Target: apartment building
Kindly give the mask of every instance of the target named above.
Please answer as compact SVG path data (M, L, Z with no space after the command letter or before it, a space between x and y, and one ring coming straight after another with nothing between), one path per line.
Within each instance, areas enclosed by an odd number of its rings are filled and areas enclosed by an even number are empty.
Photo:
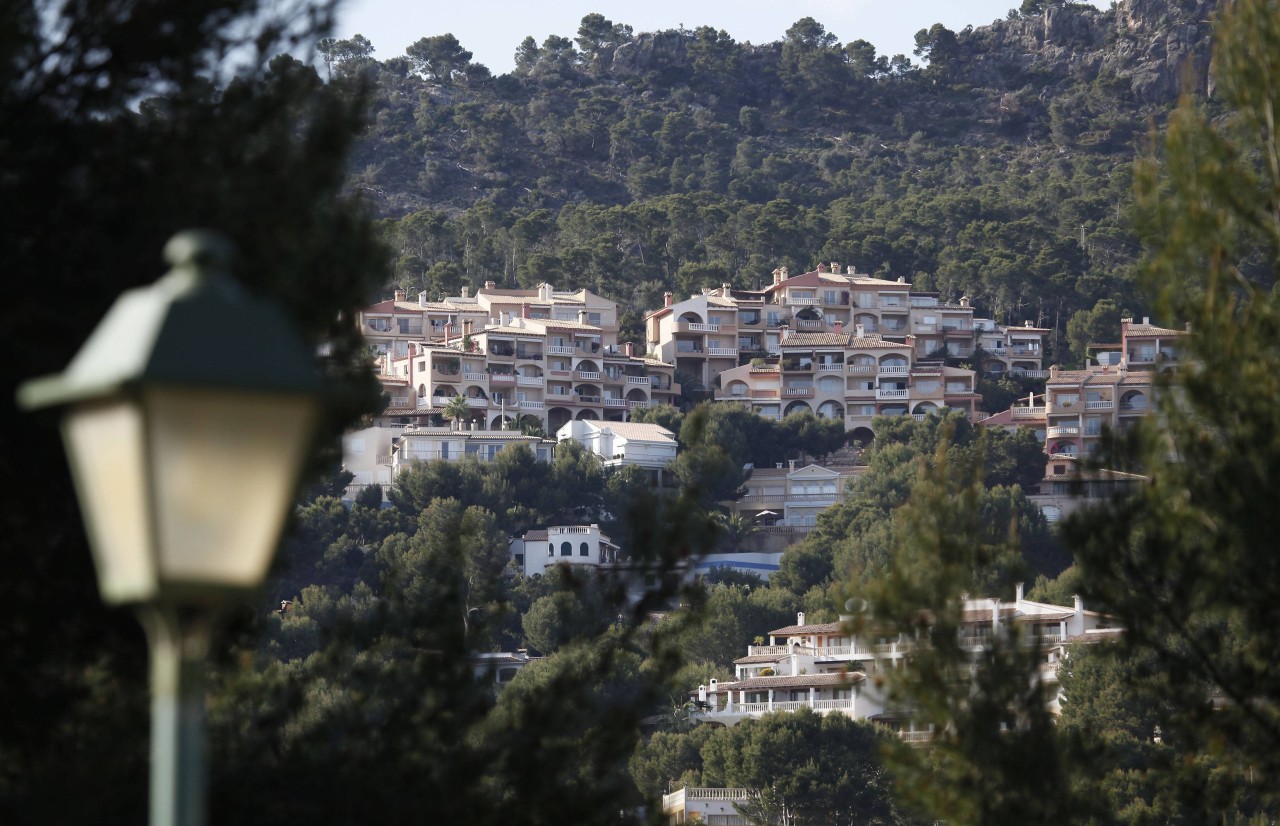
M1015 405L1008 418L1013 423L1044 428L1046 453L1052 456L1090 456L1099 448L1104 429L1124 431L1135 421L1151 411L1156 391L1156 375L1176 368L1182 356L1186 332L1153 326L1145 317L1141 323L1121 319L1121 343L1094 346L1100 363L1081 370L1062 370L1055 366L1049 369L1042 405Z
M783 267L773 273L773 283L762 290L735 290L726 284L677 303L668 293L662 307L646 316L647 345L666 362L714 392L715 398L742 401L760 414L774 419L808 409L820 416L844 419L847 429L869 439L871 418L878 415L912 414L921 416L945 406L975 412L977 399L973 372L943 366L943 357L970 357L980 339L989 355L983 368L1041 375L1044 329L1028 325L1014 329L976 318L967 297L956 303L941 302L936 292L913 291L905 279L877 279L833 262L793 277Z
M819 714L837 713L890 725L905 741L928 742L933 732L916 730L907 711L890 707L874 675L908 666L917 641L905 636L853 635L848 616L835 623L808 623L803 612L799 613L796 624L768 631L768 644L748 646L747 656L735 660L735 680L728 682L710 681L693 692L696 719L730 725L771 712L808 708ZM1078 596L1070 608L1026 600L1020 583L1011 604L996 598L966 599L962 607L960 640L963 647L978 657L1006 624L1021 626L1021 638L1027 646L1040 646L1045 658L1040 678L1053 687L1065 645L1109 639L1119 632L1108 616L1086 609ZM1050 702L1051 711L1057 709L1056 698Z
M616 304L584 290L561 292L544 283L536 290L498 290L491 281L473 297L464 289L461 295L430 303L421 294L416 305L398 299L365 308L358 321L378 355L378 377L391 402L383 417L388 423L423 424L442 415L446 405L457 395L467 400L467 426L491 430L535 424L549 433L576 419L623 421L637 408L676 400L681 388L673 382L674 366L657 359L635 354L630 344L619 346Z
M663 796L662 810L667 823L671 826L690 823L699 823L708 826L749 826L750 821L738 812L737 805L747 803L749 790L745 788L722 788L686 787Z
M795 412L810 411L821 417L841 419L855 438L869 443L872 437L871 422L876 415L912 415L922 419L926 414L947 408L961 410L968 417L978 410L981 398L975 391L975 371L945 366L941 361L918 360L913 342L895 342L855 324L854 332L793 333L782 327L777 360L762 360L723 372L716 400L739 401L764 417L777 419Z

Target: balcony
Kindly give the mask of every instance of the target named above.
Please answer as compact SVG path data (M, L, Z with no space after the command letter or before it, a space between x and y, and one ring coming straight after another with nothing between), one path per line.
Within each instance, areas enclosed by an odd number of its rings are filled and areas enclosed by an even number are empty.
M738 354L738 349L735 347L731 348L719 347L710 347L707 351L710 356L717 357L736 357Z
M1086 410L1109 410L1113 409L1114 403L1110 400L1099 400L1095 401L1086 401Z
M798 319L795 322L797 329L804 330L820 330L825 329L826 325L824 321L820 320Z
M922 334L934 334L938 332L939 325L935 323L929 323L917 322L913 325L916 332Z
M781 390L781 398L811 398L814 394L814 388L810 387L783 387Z
M1048 427L1046 433L1048 438L1055 438L1067 436L1078 436L1081 429L1077 426L1069 426L1063 425Z
M807 361L785 361L781 362L780 367L783 372L811 372L813 369L813 362Z
M818 305L821 301L815 297L807 297L793 296L787 298L785 303L789 305L800 306L807 306Z
M628 410L633 410L647 408L653 404L647 400L628 400L626 406Z
M879 365L879 375L897 375L904 376L908 374L910 368L906 365L886 365Z
M621 408L627 408L627 400L620 398L604 398L604 404L606 407Z
M523 410L544 410L544 402L537 401L522 400L518 402L518 407Z
M540 387L544 385L544 378L539 376L526 376L520 375L516 377L516 383L521 386Z
M1036 406L1032 407L1013 407L1013 419L1019 419L1043 418L1046 414L1046 408L1043 406Z
M489 375L489 382L492 384L511 384L515 383L516 379L515 375L510 373L493 373Z
M648 386L650 383L650 377L646 376L638 376L628 375L626 378L626 384L633 385Z
M576 351L573 346L561 345L547 345L547 353L554 355L574 355Z
M469 406L475 408L487 408L489 404L489 400L487 398L479 397L466 397L466 401Z
M909 390L905 389L893 389L877 388L876 395L876 399L907 399L909 395Z
M585 381L601 381L601 373L593 371L577 371L577 379Z
M843 372L845 368L844 363L819 363L816 368L818 372Z
M681 321L677 323L677 332L709 332L718 333L720 330L720 325L716 324L693 322Z
M877 373L877 366L873 364L849 364L847 367L848 374L869 375Z
M588 405L598 405L602 403L602 397L597 396L573 394L571 397L573 403Z
M540 351L533 351L519 350L517 353L516 358L522 360L528 360L541 361L543 358L543 353Z
M1048 372L1043 370L1032 370L1016 368L1010 370L1011 375L1029 378L1045 378L1048 376Z

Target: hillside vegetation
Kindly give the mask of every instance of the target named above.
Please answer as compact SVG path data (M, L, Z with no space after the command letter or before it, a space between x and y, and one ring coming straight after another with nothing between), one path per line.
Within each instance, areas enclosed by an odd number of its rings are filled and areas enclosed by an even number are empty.
M436 296L481 283L586 287L617 300L636 316L659 305L666 289L684 295L710 285L761 286L778 265L799 273L822 260L907 280L953 299L967 293L983 312L1004 321L1032 320L1065 333L1069 318L1103 300L1142 314L1130 277L1142 247L1129 226L1131 164L1169 112L1183 83L1206 91L1212 0L1125 0L1106 12L1081 4L1027 0L1006 19L954 33L939 24L918 33L915 58L879 55L867 41L844 42L813 18L800 19L774 44L745 45L710 27L636 34L626 24L588 14L576 34L519 43L513 73L495 77L451 35L425 36L394 57L395 43L377 47L360 37L323 44L331 76L363 74L375 88L369 130L353 156L349 185L381 214L398 284Z

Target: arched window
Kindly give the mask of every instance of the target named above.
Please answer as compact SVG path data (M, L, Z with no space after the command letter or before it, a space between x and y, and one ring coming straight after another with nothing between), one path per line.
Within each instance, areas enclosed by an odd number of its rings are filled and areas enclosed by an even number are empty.
M561 543L560 551L560 555L563 557L572 556L572 547L570 542L565 541Z
M554 557L554 544L549 543L548 550L548 557Z
M427 388L425 384L420 384L418 390L418 398L426 398L427 392Z
M579 550L579 555L582 557L587 557L589 554L589 547L587 542L581 542Z

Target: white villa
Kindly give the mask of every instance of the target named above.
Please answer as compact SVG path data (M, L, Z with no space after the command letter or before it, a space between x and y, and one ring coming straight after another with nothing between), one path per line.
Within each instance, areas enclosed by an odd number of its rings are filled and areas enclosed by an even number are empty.
M793 711L807 707L820 714L839 713L860 719L870 719L897 727L903 740L926 742L933 733L914 730L909 714L887 706L884 694L868 676L908 665L916 641L906 637L859 638L850 633L849 616L835 623L810 624L800 612L796 624L770 631L768 645L750 645L746 656L735 661L735 681L725 683L713 679L694 692L697 719L727 726L774 711ZM1014 601L1007 604L996 598L966 599L963 607L961 641L967 649L979 654L1004 623L1022 625L1026 644L1043 646L1046 663L1040 678L1056 685L1058 664L1068 643L1103 640L1118 633L1106 615L1086 610L1078 596L1071 608L1026 600L1020 583ZM1049 707L1056 712L1056 699Z

